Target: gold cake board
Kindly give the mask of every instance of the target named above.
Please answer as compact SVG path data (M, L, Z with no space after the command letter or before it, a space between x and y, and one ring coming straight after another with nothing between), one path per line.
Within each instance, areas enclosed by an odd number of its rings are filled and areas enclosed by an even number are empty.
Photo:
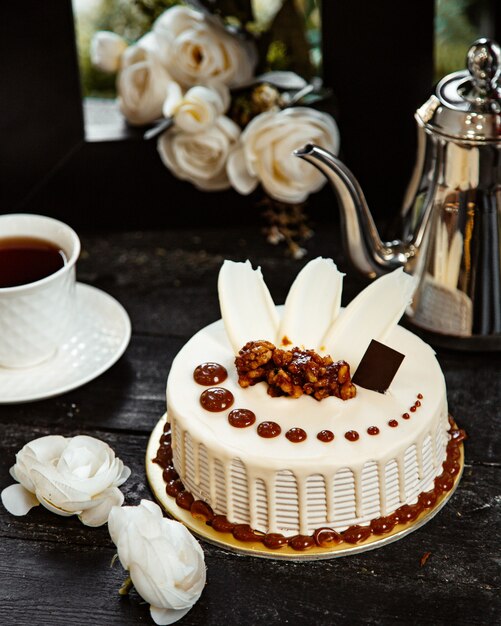
M235 539L231 533L223 533L215 530L203 521L195 519L190 512L178 506L174 498L166 494L162 467L152 461L155 457L167 418L166 412L159 421L151 433L146 453L146 473L150 486L157 501L171 517L181 522L200 538L222 548L239 554L280 560L303 561L327 559L355 554L378 548L398 540L421 527L433 518L448 501L456 489L462 474L464 466L464 451L463 444L460 445L460 470L451 489L438 497L437 501L433 508L423 511L414 521L403 524L397 524L392 531L382 536L371 535L365 540L357 544L341 543L328 548L314 547L304 551L298 551L286 546L276 549L270 549L258 542L243 542Z

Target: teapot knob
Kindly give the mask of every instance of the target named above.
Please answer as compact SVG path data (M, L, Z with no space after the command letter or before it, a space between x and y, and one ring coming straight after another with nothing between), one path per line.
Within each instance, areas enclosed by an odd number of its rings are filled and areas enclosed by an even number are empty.
M486 38L480 38L473 43L468 52L467 57L467 63L468 69L472 77L473 88L476 96L483 99L483 98L497 92L497 82L501 69L501 47L495 42Z

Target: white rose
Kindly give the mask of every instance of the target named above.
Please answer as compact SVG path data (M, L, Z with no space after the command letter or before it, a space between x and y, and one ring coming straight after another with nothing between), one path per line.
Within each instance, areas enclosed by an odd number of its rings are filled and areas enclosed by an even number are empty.
M24 515L34 506L41 504L52 512L64 516L77 515L84 524L90 526L99 526L106 523L110 509L123 503L124 497L118 487L126 481L131 472L106 443L92 437L81 435L70 438L59 436L47 436L36 439L25 445L16 455L16 463L10 470L12 477L20 483L9 486L2 491L1 498L6 509L13 515Z
M162 61L174 80L185 88L214 80L218 80L230 87L235 87L246 82L252 78L257 59L256 51L252 44L232 35L215 23L210 21L200 12L184 7L176 6L167 10L155 21L153 28L160 50Z
M125 68L136 63L147 61L159 61L159 49L154 35L150 31L142 37L124 51L121 57L121 68Z
M241 129L231 120L224 116L220 116L213 125L201 132L193 134L175 128L162 134L159 138L157 146L161 159L171 172L180 179L189 181L198 188L204 191L222 190L231 187L226 172L226 165L228 154L238 139Z
M339 148L339 131L334 119L328 114L306 107L293 107L277 112L266 112L259 115L252 120L241 134L240 141L229 156L227 166L227 173L233 187L241 194L250 194L261 183L268 194L277 200L288 203L299 203L305 201L309 194L317 191L326 183L326 178L315 168L293 155L293 151L307 143L314 143L336 154Z
M229 107L230 95L228 88L223 84L207 86L194 86L183 95L181 87L173 81L167 86L167 96L163 106L163 113L165 117L173 117L175 123L178 128L189 133L196 133L204 130L213 125L218 117L224 114Z
M151 615L156 624L163 625L171 624L183 617L192 607L201 595L206 581L206 571L203 551L199 544L185 527L180 523L163 517L160 507L151 501L142 500L139 506L114 507L110 513L108 523L110 535L117 548L118 556L123 567L128 570L131 580L137 591L150 606Z
M122 55L128 46L127 42L121 37L113 32L105 31L97 31L92 38L90 48L90 56L92 64L103 72L112 73L118 71Z
M143 125L154 121L162 116L162 109L167 87L171 80L169 75L158 61L157 61L142 48L136 48L131 52L136 55L133 63L131 54L127 59L125 65L118 75L117 81L118 101L121 112L132 125ZM143 57L143 61L136 59Z

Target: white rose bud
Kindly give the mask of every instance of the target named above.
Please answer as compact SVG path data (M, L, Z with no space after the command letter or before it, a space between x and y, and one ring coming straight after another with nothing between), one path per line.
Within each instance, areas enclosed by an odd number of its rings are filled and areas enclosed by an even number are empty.
M241 129L231 120L224 116L220 116L213 125L203 131L196 133L189 133L175 128L164 133L159 138L157 146L161 159L171 172L180 179L189 181L202 191L210 191L221 190L229 188L230 184L226 171L226 165L228 154L238 139Z
M135 125L143 125L154 121L162 116L162 108L165 98L166 89L171 80L169 75L159 63L141 48L137 48L136 53L144 56L144 60L133 62L125 66L118 75L117 86L119 108L130 124Z
M121 37L113 32L105 31L97 31L92 38L90 48L90 56L92 64L103 72L113 73L118 71L120 64L121 57L128 46L127 42Z
M252 78L257 59L256 51L253 45L229 33L214 22L209 20L200 12L185 7L175 6L165 11L154 23L153 29L160 51L162 62L174 80L185 88L216 80L230 87L235 87L246 82Z
M163 113L165 117L173 117L176 127L188 133L197 133L206 129L214 124L217 118L225 113L230 103L230 94L228 89L225 85L199 86L192 87L183 96L181 87L173 81L167 88L167 97L163 106Z
M36 439L25 445L16 455L16 463L10 470L12 477L20 483L9 486L2 491L1 498L6 509L13 515L23 516L34 506L41 504L52 512L64 516L77 515L84 524L90 526L99 526L106 523L110 509L123 503L124 497L118 487L126 481L131 472L106 443L92 437L82 435L71 438L59 436L47 436Z
M151 501L142 500L139 506L114 507L109 515L108 528L112 539L116 546L121 564L128 571L132 582L143 599L150 604L151 615L156 624L163 625L171 624L183 617L192 607L199 598L205 586L206 574L203 549L182 523L163 517L160 507Z
M250 122L242 133L239 142L229 155L227 166L227 173L233 187L241 194L250 194L260 182L268 194L277 200L288 203L303 203L310 194L319 190L326 183L326 178L315 168L293 155L293 151L307 143L314 143L336 154L339 148L339 131L332 116L309 107L292 107L278 112L266 112L259 115Z

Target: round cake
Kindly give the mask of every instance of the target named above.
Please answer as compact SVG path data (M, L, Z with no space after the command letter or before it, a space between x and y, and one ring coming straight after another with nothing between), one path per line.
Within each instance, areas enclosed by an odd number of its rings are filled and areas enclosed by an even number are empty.
M434 492L437 477L443 476L450 437L445 381L433 350L415 335L396 324L412 296L413 280L399 270L374 282L345 309L339 308L342 277L331 260L317 259L306 266L296 280L283 307L275 307L260 274L248 265L226 262L220 272L219 289L222 318L196 333L175 357L167 382L167 404L174 471L168 477L189 495L190 506L194 501L205 504L210 516L247 529L253 537L268 536L270 545L295 537L312 537L328 528L333 534L354 532L359 539L379 526L400 521L394 512L409 509L408 520L417 515ZM399 364L386 389L370 389L356 383L358 370L367 369L378 377L385 368L385 358L400 354ZM264 378L251 378L260 368L240 370L244 356L266 344L276 348ZM287 385L272 388L278 372L298 383L297 367L303 367L304 387ZM383 351L371 360L368 348L373 339L382 343ZM319 373L332 372L330 387L322 383ZM280 369L280 359L288 358L289 369ZM310 366L312 359L321 364L313 371Z

